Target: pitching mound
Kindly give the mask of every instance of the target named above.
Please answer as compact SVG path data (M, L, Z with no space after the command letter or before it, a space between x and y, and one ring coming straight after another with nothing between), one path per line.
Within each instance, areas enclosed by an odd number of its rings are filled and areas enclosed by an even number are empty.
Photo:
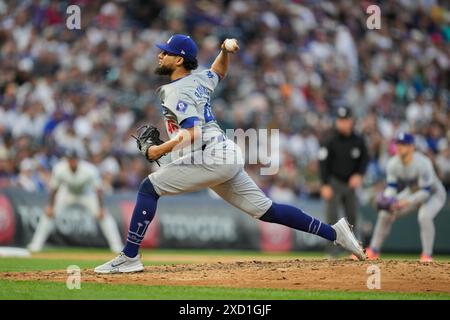
M450 293L450 262L421 263L414 261L387 260L364 262L357 262L349 260L330 261L326 260L301 260L297 259L286 261L244 261L221 263L188 264L146 267L144 272L132 274L97 275L91 270L82 270L81 276L82 282L89 282L119 284L168 285L183 286L214 286L244 288L265 288L333 290L356 291L368 291L367 283L369 275L368 267L377 266L380 271L382 291L408 292L445 292ZM66 270L54 271L1 273L0 278L14 280L36 280L65 282L67 278Z

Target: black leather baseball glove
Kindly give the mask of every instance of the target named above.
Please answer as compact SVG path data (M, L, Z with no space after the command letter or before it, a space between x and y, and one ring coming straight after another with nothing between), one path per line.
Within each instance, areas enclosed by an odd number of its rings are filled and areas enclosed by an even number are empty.
M148 159L148 150L151 146L155 145L159 145L165 142L160 139L160 132L155 126L151 125L143 125L137 129L137 136L131 135L132 137L136 139L137 145L140 152L150 162L154 161L159 165L158 159Z

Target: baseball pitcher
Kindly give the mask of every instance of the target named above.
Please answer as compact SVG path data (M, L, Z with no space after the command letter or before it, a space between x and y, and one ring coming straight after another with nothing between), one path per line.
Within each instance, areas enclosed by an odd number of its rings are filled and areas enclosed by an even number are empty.
M375 259L379 258L381 248L384 241L390 232L392 224L396 219L418 209L418 220L420 228L420 235L422 246L421 262L431 262L435 235L434 219L446 202L446 192L443 185L436 175L431 160L421 153L415 151L414 136L408 133L401 133L396 137L397 155L388 160L387 169L387 186L383 193L377 197L377 206L379 210L379 214L370 245L366 250L369 259Z
M139 150L150 161L154 161L165 155L171 155L171 161L144 179L140 185L125 247L120 255L95 269L96 273L131 272L144 270L138 251L146 231L154 216L159 197L195 191L206 188L210 188L226 201L255 218L263 221L282 224L298 230L315 234L344 247L363 261L366 257L364 251L356 239L346 220L342 219L333 225L329 225L292 206L275 203L266 196L244 170L244 163L238 146L227 138L215 120L211 104L211 95L218 84L226 75L230 59L230 53L238 52L239 48L236 39L226 39L221 46L221 50L210 69L201 72L191 73L197 66L197 45L188 35L174 35L164 44L159 44L159 64L155 71L159 75L168 75L171 81L158 90L164 114L166 127L170 140L164 142L159 139L159 133L154 126L143 126L136 137Z
M90 163L79 159L76 151L72 150L68 150L64 159L57 163L53 169L50 184L50 199L49 204L46 209L46 213L41 217L30 244L28 245L28 249L33 252L41 251L44 244L53 228L53 217L72 204L76 203L84 206L93 215L98 219L102 231L107 240L112 252L119 253L123 246L117 226L112 216L105 212L103 205L103 197L101 189L101 181L99 173L96 167Z

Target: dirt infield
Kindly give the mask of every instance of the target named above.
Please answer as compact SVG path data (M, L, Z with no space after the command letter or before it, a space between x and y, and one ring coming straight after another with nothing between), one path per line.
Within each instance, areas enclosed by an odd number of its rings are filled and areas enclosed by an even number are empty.
M309 289L324 290L367 291L368 266L377 265L381 272L381 291L406 292L443 292L450 293L450 262L421 263L414 261L386 260L359 262L349 260L338 260L334 261L309 259L305 260L296 259L281 261L243 261L154 266L146 267L143 273L127 274L97 275L91 270L82 270L82 282L118 284L167 285L184 286L204 286L246 288L275 288L304 290ZM67 277L65 270L59 271L19 272L0 273L0 279L19 280L36 280L65 282Z

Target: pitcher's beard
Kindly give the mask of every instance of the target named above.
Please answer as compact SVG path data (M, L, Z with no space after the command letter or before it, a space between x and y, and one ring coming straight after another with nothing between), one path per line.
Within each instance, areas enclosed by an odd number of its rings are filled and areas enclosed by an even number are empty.
M170 68L163 66L157 66L159 67L155 68L154 73L158 75L166 75L170 76L173 72L174 70Z

